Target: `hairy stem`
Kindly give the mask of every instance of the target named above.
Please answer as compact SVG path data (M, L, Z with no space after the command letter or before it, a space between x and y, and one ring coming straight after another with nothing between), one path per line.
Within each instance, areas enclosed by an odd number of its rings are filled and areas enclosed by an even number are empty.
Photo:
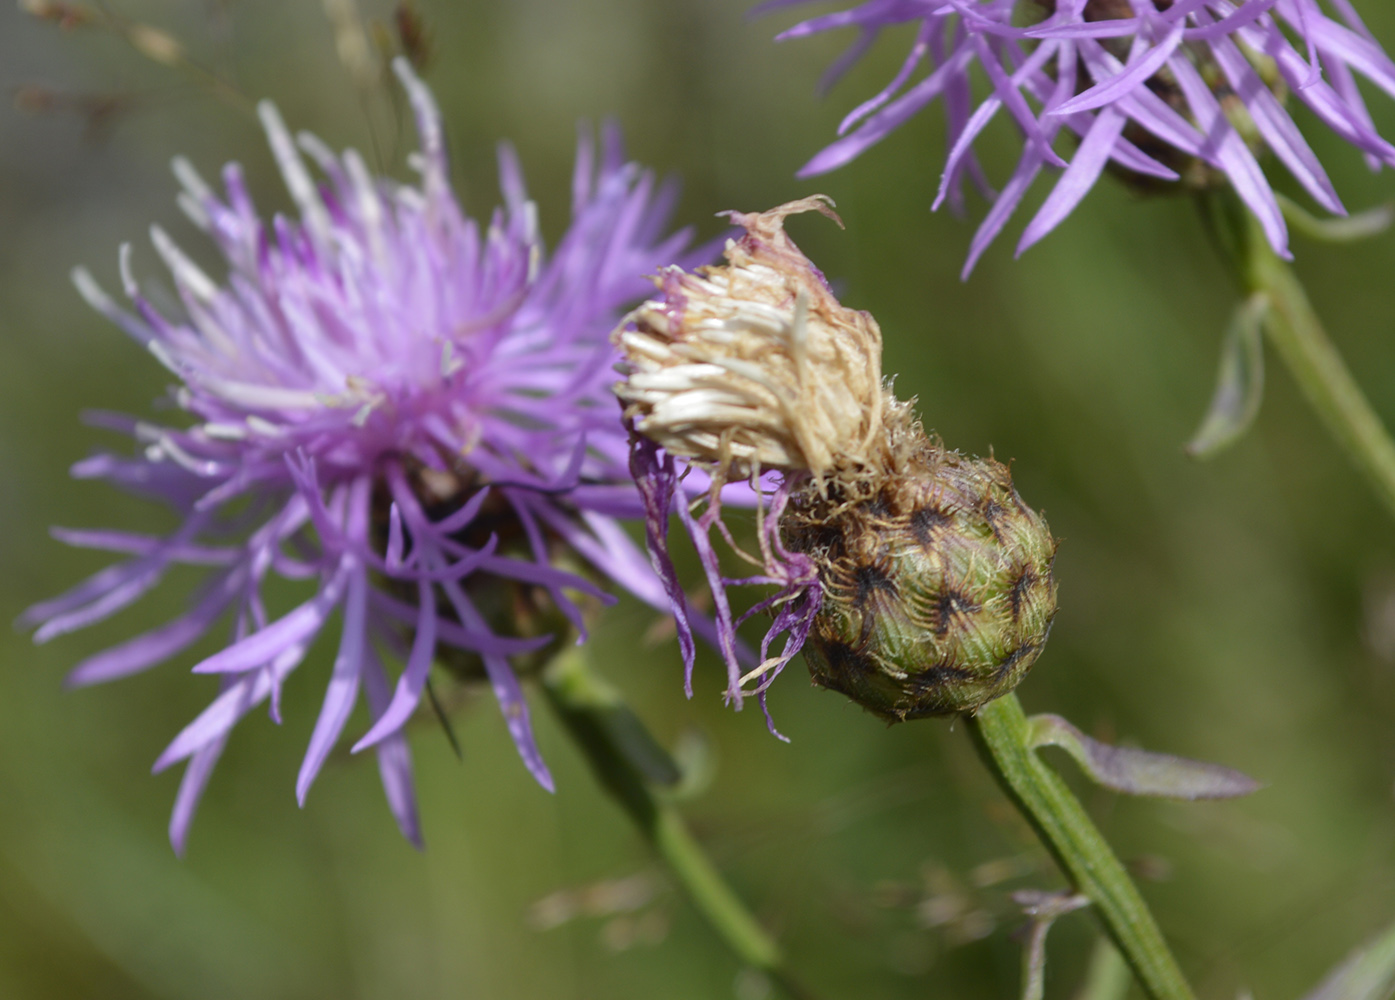
M975 715L967 717L971 734L985 763L1078 891L1089 898L1108 932L1151 1000L1193 1000L1193 995L1148 908L1116 856L1062 779L1039 759L1033 747L1030 725L1015 694L1010 694L982 706Z
M605 790L616 800L646 839L711 927L742 962L765 973L796 1000L812 1000L813 995L791 975L779 946L759 924L717 870L672 804L655 794L652 785L663 782L663 770L674 766L610 685L591 672L580 650L568 650L552 661L543 674L543 687L549 702Z
M1255 219L1234 197L1218 197L1209 214L1213 232L1247 292L1263 292L1271 303L1263 324L1268 339L1325 425L1373 487L1389 511L1395 515L1395 443L1360 388L1336 348L1328 338L1299 281L1290 266L1273 252Z

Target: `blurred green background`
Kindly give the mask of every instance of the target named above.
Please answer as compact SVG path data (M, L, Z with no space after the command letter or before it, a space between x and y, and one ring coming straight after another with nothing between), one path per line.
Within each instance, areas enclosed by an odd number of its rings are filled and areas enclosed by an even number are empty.
M1144 890L1202 997L1297 998L1395 911L1395 526L1324 434L1275 361L1258 427L1234 450L1203 466L1181 452L1205 407L1234 293L1186 200L1140 200L1106 180L1059 230L1017 262L1010 251L1030 204L965 285L956 278L975 222L929 212L944 154L939 110L921 116L847 169L807 183L792 174L898 66L910 36L896 32L822 102L814 82L849 37L772 44L794 12L750 21L744 0L689 4L632 0L439 0L419 5L433 41L427 75L447 119L459 193L476 216L495 204L494 143L516 142L549 236L561 232L577 120L619 119L635 158L685 181L678 221L714 236L718 209L754 210L820 190L836 198L848 230L801 218L790 228L853 306L874 311L885 331L887 369L951 446L1011 459L1018 487L1063 540L1057 565L1061 609L1050 646L1019 693L1028 710L1060 712L1099 736L1239 766L1267 787L1242 803L1188 805L1118 800L1075 783L1118 850L1146 877ZM471 698L455 716L464 762L429 721L412 735L428 850L418 854L395 833L371 761L339 757L299 811L292 786L331 661L326 641L288 685L283 727L256 713L239 726L207 794L184 862L173 858L164 832L178 774L148 775L158 751L216 692L216 680L188 676L189 656L118 685L64 693L61 678L76 660L173 614L192 575L101 627L39 648L13 630L0 643L0 998L763 998L765 994L669 884L540 704L535 717L560 790L550 797L525 776L490 697ZM720 665L704 654L692 702L683 698L675 643L639 643L655 616L627 601L603 615L593 641L599 663L666 743L704 739L716 768L710 788L684 808L709 850L823 998L1014 997L1019 955L1009 890L1061 882L976 761L962 727L930 721L889 728L836 695L811 689L797 664L773 691L772 708L791 745L770 738L758 713L724 710ZM0 6L0 202L0 618L66 588L105 562L48 539L48 524L159 529L160 512L65 472L104 439L77 419L89 407L148 414L168 375L80 301L66 275L80 262L115 289L117 244L133 240L139 273L159 273L144 231L156 221L211 259L174 205L168 160L183 152L209 177L229 158L242 161L263 210L287 204L254 117L101 32L61 29ZM400 177L403 142L384 94L361 99L339 59L324 8L317 2L121 0L117 11L175 34L197 58L337 147L377 148ZM1378 410L1395 421L1395 235L1336 249L1294 239L1300 275ZM1391 198L1395 183L1296 112L1351 208ZM1047 996L1070 996L1095 934L1091 917L1073 916L1053 930ZM1016 159L1013 132L1001 122L986 144L987 168L1001 182ZM1395 44L1395 7L1369 0L1360 8L1378 37ZM391 23L389 2L362 0L366 20ZM1389 136L1395 111L1382 98L1374 111Z

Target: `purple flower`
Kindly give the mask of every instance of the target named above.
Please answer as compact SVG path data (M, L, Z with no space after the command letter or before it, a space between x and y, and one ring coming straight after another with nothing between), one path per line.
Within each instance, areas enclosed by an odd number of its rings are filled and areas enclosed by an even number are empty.
M210 574L181 617L79 663L69 680L80 686L130 675L179 654L226 618L232 623L228 644L193 668L219 677L222 692L159 756L155 771L188 760L169 829L181 853L197 803L236 721L265 700L278 721L281 687L337 609L342 619L337 656L295 791L302 802L363 692L373 721L353 750L375 749L390 807L405 836L421 844L404 725L419 704L437 651L461 650L481 661L527 769L549 791L553 781L533 739L526 702L507 657L543 647L550 638L521 638L492 623L478 599L502 587L530 587L585 636L579 594L610 601L592 578L608 579L667 612L665 587L616 518L644 516L644 504L628 472L628 441L609 388L617 354L607 338L623 309L647 288L643 276L682 253L689 234L664 235L674 191L623 159L617 136L609 133L599 161L588 139L581 140L574 177L572 224L552 254L545 254L514 154L500 149L502 206L485 227L465 215L451 193L440 116L426 87L398 62L421 136L417 185L374 180L355 151L336 156L312 135L291 136L270 103L260 108L272 149L301 217L260 219L235 164L224 169L225 197L217 196L186 163L176 162L184 211L216 242L230 269L223 286L208 277L158 228L152 241L173 276L179 308L158 311L136 284L127 247L120 269L133 312L117 306L83 270L74 275L82 295L179 377L172 398L192 419L188 427L104 415L95 422L135 438L134 457L100 454L74 466L75 477L103 479L172 507L179 524L164 537L109 531L57 531L60 540L129 557L26 613L40 643L107 618L148 592L176 564L207 567ZM307 600L277 617L264 606L263 587L276 576L314 589ZM394 683L384 665L384 650L404 664ZM323 175L314 180L302 153Z
M861 36L825 77L830 84L860 57L884 27L908 22L920 25L912 50L888 87L852 111L839 126L840 138L806 164L799 176L817 175L849 162L937 98L945 102L948 154L935 206L962 207L964 179L969 177L993 204L972 241L964 276L996 237L1044 166L1063 168L1055 186L1018 241L1018 254L1045 236L1072 211L1107 166L1164 182L1184 179L1187 160L1225 179L1259 220L1275 252L1288 257L1286 223L1252 147L1267 146L1323 209L1346 214L1321 164L1284 107L1283 92L1290 91L1336 134L1362 151L1372 169L1395 164L1395 148L1377 133L1354 78L1359 75L1395 97L1395 66L1363 24L1348 0L1329 0L1339 19L1326 15L1317 0L868 0L860 6L804 21L779 36L782 40L844 27L858 27ZM1004 108L1024 138L1021 159L1000 193L991 188L974 156L973 145L989 121ZM977 104L971 75L976 64L992 88ZM1055 151L1062 130L1073 138L1069 163ZM760 10L801 4L807 0L774 0Z

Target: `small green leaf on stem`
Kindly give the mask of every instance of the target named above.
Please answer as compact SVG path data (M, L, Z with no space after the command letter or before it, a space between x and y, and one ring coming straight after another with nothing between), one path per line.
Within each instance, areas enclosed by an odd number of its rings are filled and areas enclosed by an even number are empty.
M1279 194L1277 198L1284 217L1295 230L1316 241L1331 243L1341 243L1354 242L1382 234L1395 222L1395 203L1385 203L1374 208L1347 216L1326 219L1315 216L1289 198Z
M1089 905L1089 897L1076 893L1048 893L1035 890L1022 890L1012 894L1013 901L1023 908L1029 919L1029 929L1023 961L1023 985L1022 1000L1044 1000L1045 944L1048 931L1057 918Z
M1262 292L1255 292L1239 306L1224 336L1216 386L1208 411L1201 426L1184 450L1193 458L1209 458L1237 441L1252 424L1260 409L1264 386L1263 325L1269 309L1269 298Z
M1039 757L1033 738L1033 728L1014 693L983 705L976 714L966 717L967 727L987 767L1037 833L1075 889L1092 900L1096 914L1125 958L1149 1000L1194 1000L1194 996L1148 908L1124 868L1076 798L1057 774Z
M1065 750L1096 783L1120 793L1186 800L1234 798L1250 794L1260 787L1253 779L1231 768L1133 748L1111 746L1088 737L1062 717L1050 714L1035 715L1029 720L1031 745L1035 748L1057 746Z
M1305 1000L1388 1000L1395 992L1395 925L1391 925L1358 948L1331 972L1315 990L1308 994Z

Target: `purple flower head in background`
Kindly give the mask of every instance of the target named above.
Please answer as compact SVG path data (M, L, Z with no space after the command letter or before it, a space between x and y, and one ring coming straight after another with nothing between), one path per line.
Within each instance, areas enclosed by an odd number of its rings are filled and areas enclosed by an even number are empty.
M295 788L301 803L363 692L373 721L353 750L375 749L390 807L405 836L421 843L404 724L419 704L437 651L462 650L481 661L524 763L541 785L553 787L531 733L528 709L507 657L538 649L549 637L524 639L492 625L475 597L503 585L535 588L585 637L577 593L607 599L590 577L608 578L667 612L665 587L615 519L643 516L645 506L628 473L628 441L609 388L616 352L607 337L625 306L641 297L649 274L684 251L688 234L664 235L674 191L623 160L617 136L609 135L599 162L586 138L577 153L571 225L552 254L545 254L517 163L508 147L499 154L504 204L485 227L465 215L450 191L440 116L427 89L399 62L421 137L418 184L400 185L373 178L356 152L336 156L312 135L293 139L270 103L260 108L271 146L301 218L259 218L236 165L224 169L225 196L216 195L185 162L176 164L185 212L214 240L229 266L225 285L210 279L157 228L152 242L172 274L181 309L158 311L137 285L126 248L120 272L135 311L120 308L81 270L75 280L88 301L143 345L180 379L173 398L193 423L181 428L104 414L97 422L130 435L140 447L134 458L102 453L75 466L77 478L99 478L169 505L179 524L164 537L109 531L58 531L68 544L122 553L128 558L25 614L41 642L105 619L153 588L173 565L205 566L210 574L181 617L80 663L69 679L78 686L130 675L176 655L228 618L231 640L193 670L221 678L221 694L159 756L155 771L188 760L169 830L181 853L197 803L235 723L264 700L279 721L281 687L337 610L342 620L336 660ZM262 587L276 577L312 586L310 599L279 616L265 608ZM383 648L405 664L394 684L384 666Z
M1044 166L1062 169L1054 187L1018 241L1019 254L1046 235L1074 209L1107 166L1157 181L1184 181L1188 160L1225 179L1256 216L1275 252L1288 257L1286 227L1277 199L1255 157L1255 147L1268 147L1324 210L1346 214L1328 176L1285 108L1283 94L1290 91L1324 124L1363 153L1372 169L1395 164L1395 148L1377 133L1354 77L1358 75L1395 97L1395 66L1371 35L1348 0L1330 0L1335 19L1314 0L870 0L854 8L810 19L780 34L782 40L847 27L858 27L861 36L824 77L828 85L848 70L887 26L908 23L920 25L911 51L890 84L843 119L839 138L805 165L799 176L818 175L849 162L936 99L943 101L948 125L948 154L935 204L962 208L967 177L993 204L970 244L965 277L1004 226ZM975 158L974 143L999 111L1006 111L1024 139L1018 166L1000 192L993 189ZM982 100L974 96L975 65L991 86ZM758 8L765 11L808 1L775 0ZM1070 137L1069 158L1058 150L1062 133Z

